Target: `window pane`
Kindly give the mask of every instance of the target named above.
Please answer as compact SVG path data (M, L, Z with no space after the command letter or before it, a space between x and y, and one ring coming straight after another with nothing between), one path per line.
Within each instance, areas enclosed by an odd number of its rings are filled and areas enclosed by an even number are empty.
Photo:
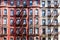
M52 23L51 22L51 19L48 19L48 24Z
M20 34L20 28L17 28L16 30L16 34Z
M14 22L13 19L10 19L10 25L13 25Z
M23 6L27 6L26 1L24 0L23 2Z
M55 32L58 32L58 28L55 28Z
M10 10L10 16L13 16L14 14L14 10Z
M54 10L54 14L56 15L58 13L57 10Z
M53 23L58 24L58 20L56 18L53 22Z
M29 37L29 40L34 40L33 37Z
M42 38L42 40L46 40L46 38Z
M7 24L7 19L5 17L3 20L3 24Z
M29 34L33 34L33 28L30 28L29 30Z
M0 6L1 4L1 0L0 1Z
M46 30L43 28L42 32L43 30L43 34L46 34Z
M51 12L51 10L48 10L48 16Z
M4 34L7 34L7 28L4 28Z
M57 5L57 1L54 1L54 5Z
M23 10L23 15L26 15L26 10Z
M37 40L39 40L37 36L36 39Z
M26 40L26 36L25 38L24 36L22 40Z
M7 15L7 9L4 9L4 15Z
M13 38L10 38L10 40L13 40Z
M49 33L47 34L51 33L51 29L49 27L47 32Z
M10 5L13 6L14 4L14 0L10 0Z
M36 24L38 24L38 18L36 18L35 23Z
M31 17L30 19L29 22L30 25L34 23L31 21L33 21Z
M23 34L26 34L26 28L23 29Z
M36 1L36 5L38 5L38 0L34 0Z
M48 40L51 40L51 38L48 38Z
M20 40L20 37L16 37L16 40Z
M39 29L37 27L35 30L35 34L38 34L39 33Z
M16 4L18 7L20 4L20 0L16 0L17 3Z
M10 34L13 34L14 33L14 29L12 28L10 28Z
M32 2L33 4L32 0L30 0L30 6L32 6Z
M4 40L7 40L7 38L4 38Z
M42 25L46 25L46 20L44 19L42 19Z
M4 0L4 5L7 5L7 0Z
M48 6L52 5L51 4L51 1L48 1Z
M17 19L16 22L17 25L21 24L20 23L20 19Z
M46 6L45 5L45 1L42 1L42 7Z
M16 10L16 15L19 16L20 14L20 10Z
M38 9L35 10L35 15L38 15Z
M31 8L30 10L30 15L32 15L33 14L33 10Z
M26 19L24 19L23 22L23 24L26 24Z
M42 10L42 16L45 16L46 14L45 10Z

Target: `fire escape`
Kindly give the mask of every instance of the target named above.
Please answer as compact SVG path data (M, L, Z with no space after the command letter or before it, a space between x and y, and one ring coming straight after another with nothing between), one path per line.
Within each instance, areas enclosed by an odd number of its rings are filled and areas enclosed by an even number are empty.
M58 25L59 26L57 17L59 16L59 13L57 12L54 13L54 12L50 13L46 16L49 18L51 18L51 23L50 23L46 25L46 24L42 26L55 27L53 28L57 27L56 31L58 29ZM59 32L57 32L59 31L55 32L55 29L53 29L52 32L47 33L47 35L44 31L43 34L40 36L43 37L53 36L53 40L55 40L55 38L58 40L58 36ZM58 3L53 5L55 6L53 7L51 7L51 3L49 6L48 4L48 8L52 8L57 9L59 4ZM55 9L54 11L56 11ZM44 28L44 30L45 30L45 29Z

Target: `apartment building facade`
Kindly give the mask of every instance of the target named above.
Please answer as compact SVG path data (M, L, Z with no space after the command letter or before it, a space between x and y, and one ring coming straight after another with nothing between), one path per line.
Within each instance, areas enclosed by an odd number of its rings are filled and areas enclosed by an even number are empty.
M59 4L60 0L0 0L0 40L60 40L60 29L58 19L58 17L60 13L60 2Z

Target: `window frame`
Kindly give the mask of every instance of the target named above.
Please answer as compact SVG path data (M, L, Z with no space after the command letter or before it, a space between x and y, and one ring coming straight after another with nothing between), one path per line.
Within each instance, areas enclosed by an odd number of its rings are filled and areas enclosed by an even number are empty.
M10 12L10 16L14 16L14 10L11 9Z
M7 9L4 9L4 15L7 15Z

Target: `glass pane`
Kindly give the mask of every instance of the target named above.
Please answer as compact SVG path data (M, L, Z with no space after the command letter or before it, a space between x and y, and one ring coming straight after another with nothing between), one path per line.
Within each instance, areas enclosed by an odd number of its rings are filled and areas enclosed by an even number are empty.
M13 16L14 14L14 10L10 10L11 14L10 12L10 16Z
M32 15L33 14L33 10L31 8L30 10L30 15Z
M4 15L7 15L7 9L4 9Z
M32 6L32 1L30 1L30 6Z
M42 5L44 8L45 4L45 1L42 1Z

